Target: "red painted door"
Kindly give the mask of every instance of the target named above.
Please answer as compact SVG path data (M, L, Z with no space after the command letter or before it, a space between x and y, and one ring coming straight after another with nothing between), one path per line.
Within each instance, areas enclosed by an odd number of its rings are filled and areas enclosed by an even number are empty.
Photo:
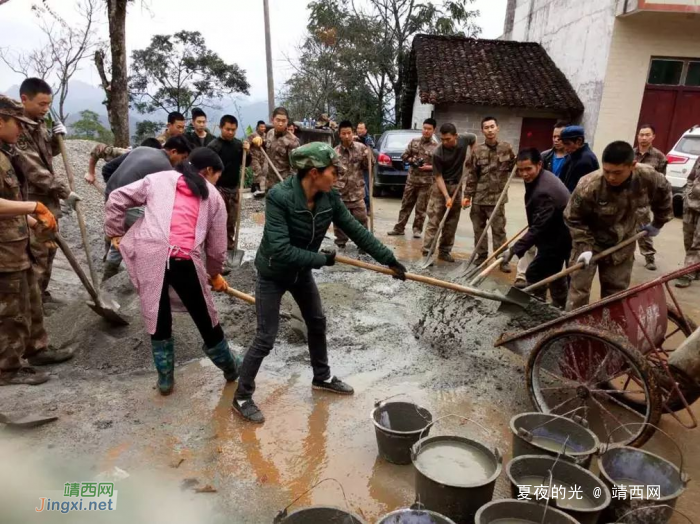
M655 86L647 85L643 99L638 125L649 124L655 126L657 137L653 145L666 154L674 146L684 132L693 126L700 123L700 89L680 86Z
M556 119L540 118L523 118L519 148L522 149L532 147L536 148L541 152L551 148L552 146L552 134L554 126L557 121Z

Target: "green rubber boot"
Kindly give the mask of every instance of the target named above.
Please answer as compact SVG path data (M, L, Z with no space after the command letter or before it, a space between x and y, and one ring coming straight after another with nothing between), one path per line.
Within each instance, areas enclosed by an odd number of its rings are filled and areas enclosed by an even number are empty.
M219 369L223 370L225 378L229 382L234 382L238 379L239 373L238 371L242 363L242 358L236 355L235 359L234 356L230 350L227 340L225 338L213 348L208 348L203 344L203 351Z
M105 262L103 272L102 282L104 282L115 276L119 273L119 264L115 264L110 262Z
M175 365L174 358L174 343L173 338L161 341L152 341L152 349L154 362L158 375L157 387L161 395L168 395L172 392L174 385L174 369Z

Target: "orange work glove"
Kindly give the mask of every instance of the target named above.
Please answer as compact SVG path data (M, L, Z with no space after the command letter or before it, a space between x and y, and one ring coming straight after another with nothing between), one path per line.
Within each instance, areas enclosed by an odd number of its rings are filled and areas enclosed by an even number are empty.
M252 143L255 147L261 147L263 144L263 138L258 136L253 138Z
M227 282L220 273L210 278L210 283L213 291L220 292L225 292L229 287Z
M34 214L38 223L40 223L45 228L53 232L57 232L57 223L55 218L53 214L47 209L45 205L40 202L37 202Z
M120 244L122 237L114 237L112 239L111 237L111 242L112 248L113 246L118 252L120 248Z
M453 205L453 199L448 197L446 201L446 207L447 209L451 209Z
M467 208L471 206L471 197L465 197L462 201L462 208Z

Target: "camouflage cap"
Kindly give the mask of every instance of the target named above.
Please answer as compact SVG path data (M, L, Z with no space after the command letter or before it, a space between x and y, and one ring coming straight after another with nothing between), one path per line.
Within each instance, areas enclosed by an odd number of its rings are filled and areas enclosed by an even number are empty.
M321 142L312 142L294 149L289 155L291 167L298 170L308 168L313 168L324 169L331 165L339 166L339 157L335 150L328 144Z
M0 95L0 115L12 117L26 124L33 125L37 123L29 119L24 116L24 107L20 102L4 95Z

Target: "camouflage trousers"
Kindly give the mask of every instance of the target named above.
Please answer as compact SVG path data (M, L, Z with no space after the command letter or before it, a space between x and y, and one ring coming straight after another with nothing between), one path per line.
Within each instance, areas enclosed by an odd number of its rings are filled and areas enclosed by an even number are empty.
M432 185L428 184L417 184L409 179L405 186L399 215L397 224L393 227L396 232L403 232L415 206L415 215L413 223L413 233L422 233Z
M228 188L219 187L218 189L224 201L227 214L227 249L230 250L234 249L236 233L237 217L239 202L239 194L238 189L232 190Z
M686 256L685 254L684 266L688 266L700 262L700 212L690 209L685 205L683 215L683 237Z
M361 223L363 227L368 228L368 213L363 199L357 202L351 202L345 203L346 206L355 219ZM345 247L349 238L343 231L334 224L335 244L341 248Z
M52 273L53 264L57 251L57 247L48 247L46 244L46 239L37 239L33 232L30 228L30 251L35 260L33 264L34 268L35 277L42 293L46 292L49 285ZM41 202L53 213L57 220L62 216L60 202L44 195L38 195L30 193L28 199Z
M428 205L428 224L426 229L422 251L424 255L428 253L436 237L440 223L447 209L445 199L437 185L433 184ZM438 251L439 254L450 254L454 245L455 237L461 213L461 209L462 189L460 188L451 209L450 209L439 240ZM446 184L448 194L452 195L457 185L455 184Z
M648 236L639 239L638 243L640 254L645 257L654 257L656 253L653 243L653 238ZM641 217L641 225L649 224L652 220L650 208L646 208L644 213Z
M486 225L496 206L472 204L470 213L474 234L475 244L480 239L485 229ZM506 230L506 219L504 207L502 205L491 221L492 243L493 252L495 251L507 241ZM476 256L476 260L488 258L488 233L487 236L478 248Z
M268 169L266 161L261 161L254 156L251 162L251 166L253 173L253 183L259 186L260 190L265 191L267 182Z
M268 166L266 177L266 187L267 191L268 191L277 184L280 183L280 180L275 172L271 166ZM284 176L282 177L285 179L288 177Z
M19 369L20 365L20 359L30 357L46 349L48 345L48 338L43 322L42 297L33 269L23 271L7 273L0 273L0 372Z
M597 270L599 277L601 292L601 299L629 288L634 261L633 252L628 258L618 264L614 264L611 256L601 260L596 264L592 264L587 268L579 270L571 275L570 286L566 306L566 311L572 311L589 303L592 284ZM581 252L574 250L569 265L575 265Z

